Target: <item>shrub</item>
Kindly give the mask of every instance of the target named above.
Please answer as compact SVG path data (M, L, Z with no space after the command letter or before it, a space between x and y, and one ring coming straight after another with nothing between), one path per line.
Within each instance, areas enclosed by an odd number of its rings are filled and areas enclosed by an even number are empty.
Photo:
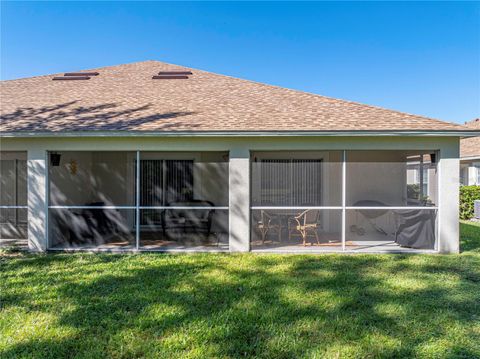
M416 199L418 199L420 194L420 186L417 184L409 184L411 185L407 185L407 198Z
M432 201L430 199L427 195L420 195L420 185L418 184L410 184L412 185L407 185L407 198L409 199L413 199L417 200L424 205L429 204L427 205L432 205Z
M480 186L460 186L460 219L467 220L471 219L474 215L474 200L480 200Z

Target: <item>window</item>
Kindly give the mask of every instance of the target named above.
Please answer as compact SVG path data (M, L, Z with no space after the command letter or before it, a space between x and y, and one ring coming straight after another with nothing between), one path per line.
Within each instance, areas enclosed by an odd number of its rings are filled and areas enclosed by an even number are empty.
M429 195L429 168L425 166L423 166L422 172L423 170L423 175L420 182L419 180L419 182L422 186L422 195L428 197Z
M461 165L460 170L460 184L465 186L468 185L468 165Z
M413 166L413 170L415 175L415 180L413 183L409 183L409 184L413 184L419 186L417 187L422 190L418 194L418 195L417 199L426 196L428 196L429 190L429 166L422 163L422 164L417 165Z
M480 187L480 164L477 163L475 166L476 172L476 185L479 185Z

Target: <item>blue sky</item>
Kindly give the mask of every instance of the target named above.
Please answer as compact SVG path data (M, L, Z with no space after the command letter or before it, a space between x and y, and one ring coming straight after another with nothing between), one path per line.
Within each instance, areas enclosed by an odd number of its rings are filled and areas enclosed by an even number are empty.
M200 3L116 2L1 2L1 79L9 79L154 59L248 79L456 122L463 122L480 116L480 2L369 3L351 2L294 3L284 2L244 3L220 2Z

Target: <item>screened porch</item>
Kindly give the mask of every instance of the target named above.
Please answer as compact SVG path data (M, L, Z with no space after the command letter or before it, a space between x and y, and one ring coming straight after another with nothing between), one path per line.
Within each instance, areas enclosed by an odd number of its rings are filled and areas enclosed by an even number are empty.
M48 151L47 182L48 203L47 222L47 248L54 250L95 249L108 250L156 250L229 251L233 238L232 231L241 227L250 234L238 236L244 250L275 252L319 252L328 251L391 252L434 251L438 249L438 172L436 151L391 150L381 151L252 151L244 175L247 181L239 180L239 173L230 172L230 157L227 151L180 152L128 151ZM0 181L1 188L0 231L2 242L13 240L26 240L28 232L27 203L27 154L23 152L1 152ZM235 216L244 222L231 224L231 210L250 209Z
M73 152L64 151L50 153L49 176L49 249L112 249L167 250L228 250L228 154L217 152L176 153L156 152Z
M323 251L400 251L436 250L437 234L436 224L437 210L437 171L435 151L319 151L315 152L257 152L252 155L251 174L252 181L251 224L251 249L258 251L300 252Z

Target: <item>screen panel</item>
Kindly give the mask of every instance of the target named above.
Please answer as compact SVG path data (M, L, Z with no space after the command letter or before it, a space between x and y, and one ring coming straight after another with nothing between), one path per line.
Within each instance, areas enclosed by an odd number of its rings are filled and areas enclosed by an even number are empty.
M157 250L168 249L217 249L228 250L228 235L229 223L228 210L217 209L213 208L199 209L192 208L180 209L145 209L141 210L141 216L144 220L140 228L140 248L145 249Z
M229 176L228 169L228 153L222 152L194 152L190 153L184 152L175 153L167 152L140 152L140 159L140 189L141 193L140 206L145 207L182 205L183 206L194 206L198 203L208 202L210 206L218 207L228 206L228 180Z
M317 152L261 152L253 154L253 161L251 165L252 177L252 207L276 207L341 206L342 200L341 195L342 173L342 153L338 151L319 151Z
M0 208L0 239L11 240L24 239L28 239L28 212L27 208L21 208L27 206L27 152L1 151L0 154L0 206L5 206L9 208Z
M100 247L104 249L135 248L135 210L129 209L115 209L93 208L71 209L61 208L63 209L49 209L49 244L50 248L82 248L87 249Z
M64 151L49 153L49 206L135 206L135 164L136 152L85 151Z
M400 206L411 206L431 207L437 205L437 187L438 189L436 155L435 151L347 151L346 178L346 205L359 207Z
M436 247L437 234L436 227L437 210L429 209L386 209L350 209L346 211L346 227L347 249L369 249L374 250L375 248L390 249L402 248L407 249L419 249L434 250Z
M251 249L274 249L289 250L293 251L302 249L327 250L337 248L341 248L342 242L342 237L341 233L342 227L342 210L316 209L255 209L251 211Z

